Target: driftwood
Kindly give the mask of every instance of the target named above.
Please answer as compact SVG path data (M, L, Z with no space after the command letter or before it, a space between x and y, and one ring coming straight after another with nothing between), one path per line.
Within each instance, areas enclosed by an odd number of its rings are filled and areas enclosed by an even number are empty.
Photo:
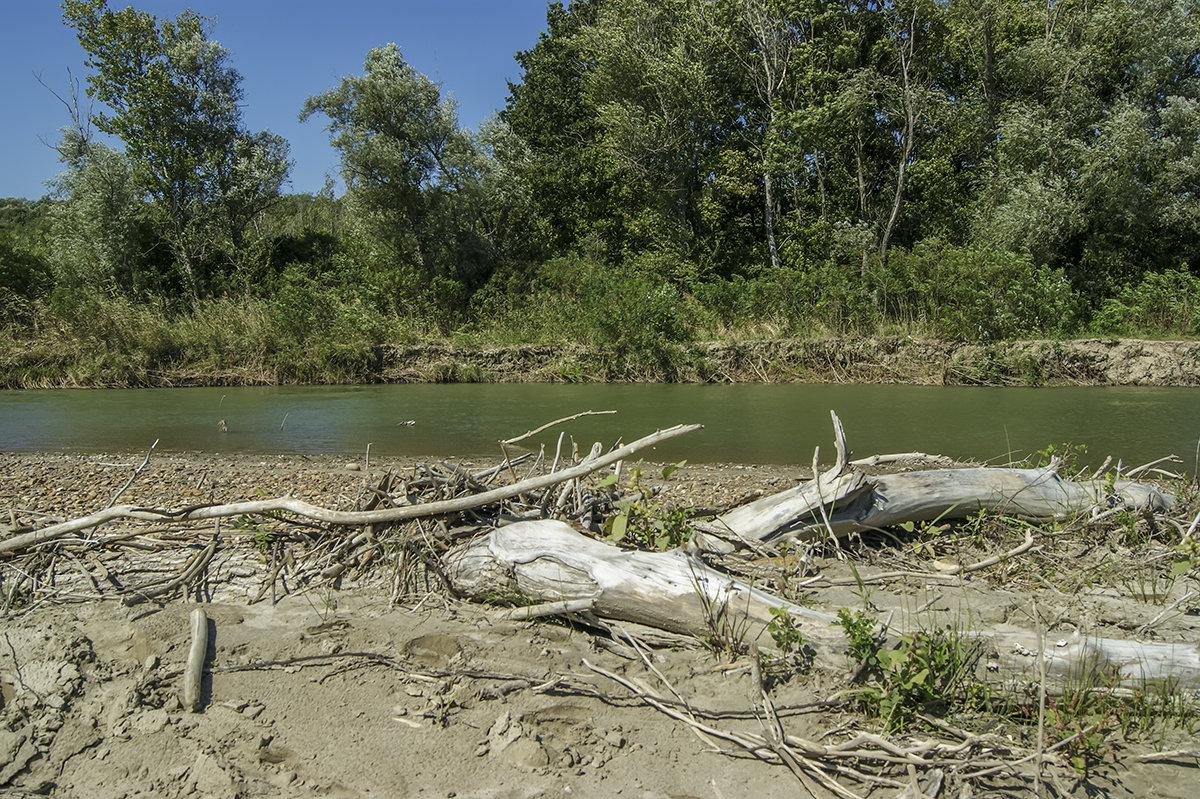
M784 608L814 651L816 662L829 667L844 666L845 641L833 615L794 604L706 566L696 556L679 549L661 553L622 550L581 534L562 522L533 520L502 527L450 551L445 558L446 574L456 591L471 598L516 593L530 603L569 603L574 612L586 612L605 618L633 622L718 643L769 648L774 644L768 632L773 608ZM1041 644L1036 633L1012 629L971 633L989 645L988 667L1005 677L1037 681L1039 648L1048 681L1061 685L1088 666L1112 670L1126 686L1165 679L1185 688L1200 690L1200 647L1196 645L1127 641L1079 635ZM898 623L887 630L898 635L906 630Z
M330 524L354 526L389 523L459 512L495 503L582 477L625 459L643 449L674 437L701 429L702 425L678 425L651 434L605 454L589 457L577 465L480 493L444 501L366 511L339 511L315 506L290 496L264 500L212 505L202 505L173 509L158 509L127 505L113 506L85 517L48 526L31 532L15 535L0 541L0 555L16 552L120 519L132 519L156 522L190 522L254 514L284 512Z
M1058 463L1039 469L993 468L945 469L900 473L870 477L853 468L847 471L845 438L840 422L833 413L838 459L833 469L795 487L734 509L699 527L696 545L725 553L743 545L753 546L791 540L812 540L828 536L840 538L853 533L893 526L901 523L965 518L983 511L1025 519L1046 520L1069 518L1115 507L1136 511L1168 511L1175 499L1147 485L1126 480L1107 482L1098 480L1070 481L1058 474Z
M191 641L184 671L182 695L182 704L185 710L191 712L200 712L202 705L202 682L203 670L208 644L208 619L205 610L198 608L191 611L190 618Z

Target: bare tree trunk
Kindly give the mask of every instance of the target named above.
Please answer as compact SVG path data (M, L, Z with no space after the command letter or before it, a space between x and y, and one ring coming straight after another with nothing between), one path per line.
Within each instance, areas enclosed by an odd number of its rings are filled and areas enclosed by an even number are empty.
M901 42L898 51L900 66L901 88L901 102L905 118L902 136L903 142L898 165L896 183L891 212L880 239L879 252L884 264L887 263L889 246L893 231L899 216L905 190L907 166L915 146L915 133L917 114L910 76L911 64L915 48L916 28L916 19L915 14L910 23L906 41Z
M684 551L656 552L625 551L580 534L562 522L544 520L518 523L497 529L449 552L445 559L445 573L456 591L471 598L515 591L532 603L571 603L570 609L599 617L642 624L725 646L772 648L774 643L768 628L778 609L786 612L814 652L816 663L828 668L846 668L846 641L834 614L799 606L710 568ZM1051 645L1042 653L1047 681L1062 688L1085 666L1110 667L1125 687L1167 679L1186 689L1200 688L1200 648L1192 644L1141 642L1076 635ZM1015 678L1037 683L1039 640L1034 632L1018 630L968 631L988 649L988 668L1002 679ZM884 631L894 635L907 632L899 623Z
M773 180L766 160L764 157L763 166L764 192L764 221L771 265L775 269L779 268L780 262L775 232Z

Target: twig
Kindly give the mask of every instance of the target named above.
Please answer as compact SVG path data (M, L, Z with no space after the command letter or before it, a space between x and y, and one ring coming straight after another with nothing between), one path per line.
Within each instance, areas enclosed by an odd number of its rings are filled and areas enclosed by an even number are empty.
M1169 462L1174 463L1182 463L1182 461L1177 455L1168 455L1129 470L1126 473L1126 477L1132 478L1156 466L1161 463Z
M215 536L211 543L189 563L181 574L160 586L144 590L136 590L123 598L123 604L130 606L138 604L169 592L181 585L186 585L207 566L214 554L218 544L218 540Z
M106 507L111 509L115 504L117 500L132 483L133 481L147 465L153 451L159 442L157 438L148 450L142 463L133 472L128 479L114 495Z
M498 442L502 445L514 444L561 423L571 421L585 416L596 415L605 415L616 414L617 410L599 411L589 411L582 412L550 422L516 437Z
M547 616L580 612L592 609L595 604L595 599L582 599L578 600L548 602L535 605L508 609L494 614L498 619L516 621L526 621Z
M1168 614L1181 604L1197 595L1195 591L1188 591L1187 593L1162 610L1155 618L1138 628L1137 633L1138 637L1144 637L1149 631L1152 628Z
M80 518L0 541L0 554L14 552L119 518L129 518L156 521L167 519L177 521L193 521L224 517L285 511L334 525L359 525L401 521L462 511L513 498L523 493L540 489L595 472L640 450L671 438L701 429L702 424L676 426L658 431L617 449L595 460L553 473L530 478L480 494L422 504L371 511L336 511L316 506L289 496L273 499L216 505L191 506L176 510L152 509L133 506L117 506Z

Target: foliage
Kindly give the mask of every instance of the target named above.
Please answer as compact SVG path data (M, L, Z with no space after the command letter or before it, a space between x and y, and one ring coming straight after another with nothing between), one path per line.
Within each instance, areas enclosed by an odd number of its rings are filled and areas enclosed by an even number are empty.
M767 627L767 631L776 645L780 655L774 665L781 665L802 671L807 670L811 665L811 652L803 635L791 614L783 607L770 608L772 618Z
M1045 336L1056 337L1076 328L1083 308L1062 271L1035 266L1028 257L1005 252L946 246L939 239L922 241L912 250L896 249L886 264L870 271L877 293L889 317L929 328L937 337L955 340L986 341Z
M1143 335L1147 334L1190 337L1200 335L1200 276L1194 275L1186 267L1158 273L1146 273L1137 284L1122 287L1116 297L1106 299L1092 321L1092 329L1097 333L1111 335Z
M894 646L888 647L874 631L874 625L861 610L852 614L844 608L838 612L838 622L847 636L849 656L857 668L855 698L865 711L878 718L888 731L900 731L920 713L943 715L951 711L962 712L986 709L990 701L988 689L976 672L983 653L981 645L965 633L950 626L904 634Z
M266 327L242 363L297 380L365 375L378 343L446 334L491 341L582 342L601 353L579 378L703 377L703 368L679 357L683 341L748 337L901 334L978 342L1087 334L1191 337L1200 334L1196 243L1200 237L1200 59L1199 0L1105 0L1037 5L1003 2L824 3L811 0L587 0L548 4L546 30L516 59L521 71L499 116L470 131L459 124L453 99L390 44L366 52L362 72L308 98L300 115L326 118L347 191L338 199L331 177L318 195L279 196L289 168L286 141L243 126L241 77L211 33L213 23L189 11L169 20L99 0L67 0L63 16L85 52L94 118L72 86L59 148L63 170L39 202L9 201L0 212L0 309L10 337L40 336L51 354L35 372L67 362L50 341L65 330L79 336L66 349L117 338L108 362L141 345L127 375L176 355L182 334L148 333L157 312L197 333L215 307ZM97 336L68 315L80 309L109 314ZM987 362L980 375L1012 373L1013 365ZM199 363L228 361L202 347ZM1026 381L1042 379L1030 359Z
M480 282L492 269L493 254L482 206L485 192L481 176L495 162L483 160L477 140L459 127L453 97L443 97L437 84L408 65L395 43L368 51L363 75L344 78L337 87L307 99L301 119L320 113L328 117L332 144L341 152L342 170L350 201L375 237L388 241L421 282L430 285L440 280L467 284ZM500 127L491 129L487 143L498 150L508 144ZM499 167L490 174L495 183L504 182ZM516 195L515 185L504 188Z
M686 509L668 507L661 503L652 503L653 490L644 483L643 465L640 461L633 468L628 478L627 491L631 497L616 502L616 512L604 521L603 533L614 542L628 542L647 549L659 551L677 548L684 544L691 531L687 523L692 513ZM683 461L676 464L663 467L659 476L665 480L687 463ZM598 489L617 485L618 477L614 472L596 485Z
M62 190L82 204L96 205L98 180L114 193L102 222L111 228L105 238L123 239L132 200L145 196L158 233L170 248L185 291L194 298L208 288L209 270L219 268L214 252L227 242L235 261L241 255L246 228L277 197L290 169L287 142L270 132L250 133L241 128L241 75L227 63L228 52L206 36L204 20L189 10L168 21L130 7L115 12L108 8L107 0L66 0L63 19L74 30L88 58L87 94L110 109L94 117L95 127L124 141L127 169L108 151L90 146L86 140L67 138L62 148L70 170L61 182ZM90 121L76 118L78 129L87 131Z

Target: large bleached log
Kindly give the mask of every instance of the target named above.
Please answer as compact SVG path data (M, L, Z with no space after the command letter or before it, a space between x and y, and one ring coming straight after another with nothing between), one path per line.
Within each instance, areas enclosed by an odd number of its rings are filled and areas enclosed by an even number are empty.
M790 540L812 540L826 536L838 538L857 532L888 527L907 522L960 519L985 511L1024 519L1049 520L1074 517L1102 509L1121 507L1133 511L1167 511L1175 499L1149 485L1128 481L1066 480L1058 472L1058 463L1039 469L993 468L942 469L907 472L868 477L853 467L871 460L847 463L848 449L842 424L831 410L837 455L836 465L823 474L817 472L814 460L815 479L733 509L709 522L696 525L695 545L717 551L729 552L741 545L751 546Z
M841 638L832 627L836 617L800 606L755 588L710 567L685 551L649 552L624 550L583 535L561 521L541 520L510 524L449 551L444 558L445 573L457 593L472 598L518 593L528 603L591 600L590 612L604 618L632 622L703 639L709 635L736 636L748 643L771 639L764 632L772 619L771 608L785 607L809 641L829 647L840 645Z
M769 649L774 643L768 631L772 608L785 608L816 655L817 664L844 669L846 643L834 615L799 606L712 569L682 550L658 553L623 550L582 535L563 522L531 520L499 528L449 552L445 559L446 575L457 592L471 598L517 593L528 603L570 602L577 611L584 604L596 616L648 625L676 633ZM1148 680L1169 680L1184 688L1200 689L1200 647L1195 645L1127 641L1081 635L1062 640L1050 637L1041 644L1033 632L1009 629L969 632L985 642L990 652L988 660L998 677L1038 680L1039 645L1048 680L1061 686L1087 667L1119 673L1122 684L1133 685ZM892 623L891 633L904 633L903 623Z
M784 540L810 540L831 534L839 537L866 530L883 528L909 521L918 522L939 519L960 519L984 511L1021 518L1045 520L1068 518L1115 506L1131 510L1167 511L1175 499L1150 486L1123 480L1110 485L1100 481L1072 481L1062 478L1053 466L1039 469L984 468L929 470L869 477L853 471L830 478L825 476L731 510L702 528L711 534L701 538L699 544L728 552L733 547L728 539L762 543Z

